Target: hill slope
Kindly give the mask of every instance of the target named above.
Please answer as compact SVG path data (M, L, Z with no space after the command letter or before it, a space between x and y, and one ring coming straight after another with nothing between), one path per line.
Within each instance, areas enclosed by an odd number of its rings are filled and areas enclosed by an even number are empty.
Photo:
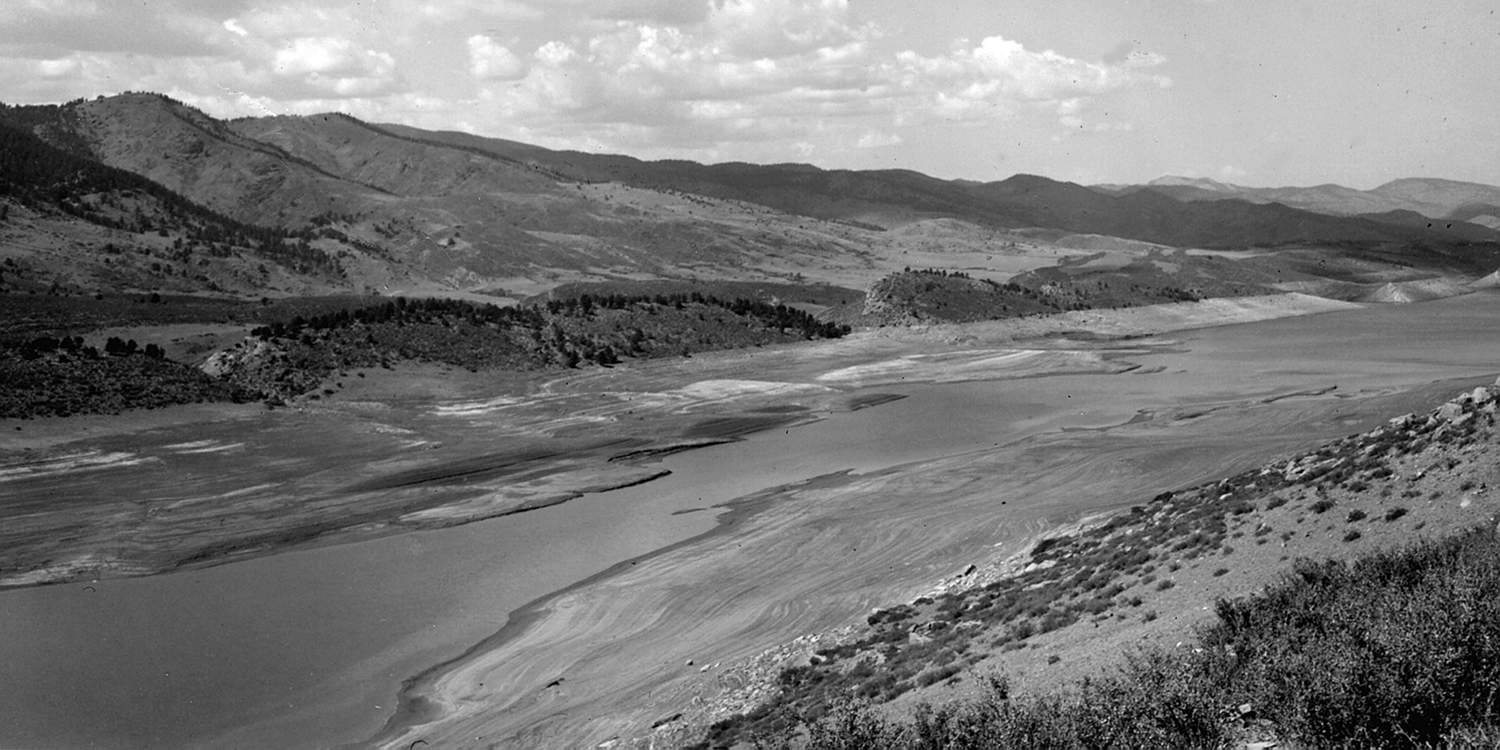
M554 151L510 141L449 132L426 135L443 142L481 150L583 180L623 182L634 185L677 189L728 199L747 201L816 218L896 226L920 217L944 217L1003 227L1042 227L1184 246L1239 247L1300 242L1352 241L1361 242L1461 241L1466 238L1446 234L1393 231L1372 222L1329 216L1283 206L1245 205L1221 206L1138 195L1132 190L1119 197L1037 176L1021 175L996 183L945 181L904 170L863 171L825 170L803 164L755 165L736 163L705 165L680 161L644 161L628 157ZM1212 194L1216 198L1233 197L1237 187L1214 183L1223 190L1209 191L1197 184L1189 189ZM413 134L422 132L399 126L383 126L392 131ZM1377 200L1365 208L1372 210L1387 205Z
M515 299L567 282L644 278L688 278L821 281L841 285L865 282L901 265L896 257L911 245L881 230L958 221L981 232L1028 230L1053 239L1069 234L1103 235L1179 247L1237 248L1318 245L1337 255L1481 277L1500 263L1500 233L1467 223L1461 232L1396 216L1374 221L1239 200L1179 200L1152 188L1115 195L1027 174L988 184L941 180L905 170L825 170L806 165L703 164L555 151L504 140L364 123L344 115L250 118L224 122L158 94L128 94L60 105L4 108L0 121L43 140L61 152L133 173L234 221L309 237L310 248L338 258L338 283L354 290L503 290ZM1223 195L1235 186L1181 180L1160 189ZM1391 185L1392 193L1458 195L1451 186ZM1462 193L1467 205L1489 205L1473 190Z

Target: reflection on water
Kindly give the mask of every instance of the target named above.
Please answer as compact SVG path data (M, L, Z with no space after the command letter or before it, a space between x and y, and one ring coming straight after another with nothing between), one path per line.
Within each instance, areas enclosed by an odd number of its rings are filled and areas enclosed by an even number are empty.
M508 611L627 560L707 531L717 514L680 512L711 506L764 487L841 470L861 471L993 447L1040 431L1121 424L1141 410L1261 398L1337 384L1340 394L1399 389L1435 380L1493 372L1500 328L1492 325L1500 295L1484 294L1454 300L1203 330L1176 335L1173 349L1137 357L1148 374L1092 375L912 387L899 390L909 397L798 428L759 434L742 443L673 455L663 462L674 475L653 483L469 526L298 552L176 575L0 593L0 746L66 747L321 746L368 737L385 720L400 680L459 653L501 626Z

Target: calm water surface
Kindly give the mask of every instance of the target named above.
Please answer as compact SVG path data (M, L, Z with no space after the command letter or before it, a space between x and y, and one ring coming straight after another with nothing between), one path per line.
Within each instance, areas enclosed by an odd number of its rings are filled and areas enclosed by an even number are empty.
M742 443L677 454L663 463L674 475L647 485L596 495L554 507L450 529L290 553L190 573L0 593L0 747L319 747L366 738L386 720L401 679L452 657L499 628L515 608L628 560L705 532L713 526L715 512L679 513L711 506L766 487L842 469L862 471L984 448L1059 427L1118 425L1142 409L1256 397L1337 385L1341 392L1399 389L1441 379L1479 375L1500 370L1500 294L1487 293L1415 306L1378 308L1175 334L1175 350L1130 358L1157 372L1111 376L1075 376L892 389L910 398L794 429L757 435Z

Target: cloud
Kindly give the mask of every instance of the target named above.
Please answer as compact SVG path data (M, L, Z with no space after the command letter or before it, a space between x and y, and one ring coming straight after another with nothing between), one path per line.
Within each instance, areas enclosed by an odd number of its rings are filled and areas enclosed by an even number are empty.
M870 131L862 135L855 144L856 148L864 149L898 145L904 141L900 136L889 133L882 133L874 131Z
M1171 84L1153 71L1164 59L1124 44L1097 63L1030 48L998 34L941 53L896 52L882 29L861 19L849 0L335 0L253 3L249 0L160 0L142 5L86 0L27 0L0 5L0 86L17 98L55 100L128 89L158 90L223 115L339 109L378 120L474 130L554 146L700 158L749 158L805 145L821 155L901 143L909 129L937 123L984 124L1027 117L1044 127L1102 132L1090 113L1107 97L1137 88Z
M390 5L395 15L427 23L440 24L477 16L494 20L517 21L539 19L545 15L542 10L519 0L391 0Z
M295 81L303 92L314 91L324 95L365 96L392 91L401 84L395 74L395 60L390 54L365 48L346 38L336 37L298 37L286 41L272 56L272 69L277 77Z
M526 64L505 46L484 35L474 35L467 39L470 61L470 72L476 78L486 80L513 80L523 77L526 71Z
M676 25L644 21L603 22L587 35L555 39L535 46L523 75L517 62L501 55L506 76L481 90L480 103L493 121L507 123L517 137L539 135L549 143L600 142L644 153L655 149L714 150L727 144L770 141L815 143L823 147L862 148L880 143L873 134L930 122L986 122L1025 116L1036 107L1056 109L1057 116L1078 118L1100 97L1131 88L1164 84L1165 79L1141 73L1141 56L1126 51L1118 64L1086 62L1048 50L1036 51L998 35L936 55L875 53L881 30L856 18L846 0L726 0L710 4L701 22ZM484 37L470 41L472 71L478 76L492 44L507 53L515 51ZM632 7L657 12L670 4L640 2Z

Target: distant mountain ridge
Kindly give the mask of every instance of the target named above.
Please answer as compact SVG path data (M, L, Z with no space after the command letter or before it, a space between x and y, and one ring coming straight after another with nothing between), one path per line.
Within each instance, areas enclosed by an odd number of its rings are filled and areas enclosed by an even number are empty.
M1393 230L1356 218L1302 210L1289 211L1264 205L1273 201L1244 201L1245 206L1203 206L1195 199L1174 198L1171 204L1133 196L1141 190L1123 190L1100 201L1099 191L1034 175L1018 175L1000 182L946 181L907 170L852 171L823 169L801 164L756 165L737 163L707 165L682 161L645 161L625 156L556 151L509 141L453 132L433 133L397 125L382 125L393 133L420 133L430 139L505 156L581 180L618 181L646 187L677 189L721 198L745 201L822 219L895 227L915 218L957 218L993 226L1054 228L1079 233L1096 233L1179 246L1232 247L1271 246L1295 242L1410 242L1422 239L1407 231ZM1438 239L1466 241L1500 240L1500 235L1482 231L1477 235L1461 232ZM1225 192L1217 198L1233 197L1234 186L1208 181ZM1181 187L1202 191L1204 183Z
M1208 201L1236 198L1255 203L1278 203L1303 210L1343 216L1409 211L1434 219L1469 221L1477 215L1500 215L1500 186L1433 178L1404 178L1391 181L1371 190L1360 190L1330 183L1308 187L1255 188L1220 182L1209 178L1164 176L1142 185L1095 185L1096 190L1118 196L1150 189L1184 201Z
M1362 194L1360 209L1383 209L1367 218L1304 210L1247 188L1194 178L1166 178L1155 185L1103 190L1026 174L990 183L940 179L908 170L830 170L804 164L709 164L546 149L503 139L369 123L341 114L218 119L160 94L132 93L62 104L0 108L0 122L70 155L139 175L191 202L239 223L307 238L308 251L335 259L334 272L312 282L361 291L423 288L469 290L511 283L527 295L565 282L625 278L789 279L812 273L834 282L843 269L870 269L883 231L931 220L956 220L981 228L1108 236L1169 246L1232 249L1319 246L1387 261L1481 276L1494 270L1500 234L1483 223L1500 204L1500 189L1450 181L1402 180ZM110 229L118 240L137 248L184 292L195 275L170 234L154 239ZM1447 201L1479 221L1454 224L1397 212ZM1359 191L1322 186L1300 190L1329 200ZM256 279L238 276L233 288L255 287ZM78 263L94 263L87 248L78 248ZM55 252L50 273L64 272Z

